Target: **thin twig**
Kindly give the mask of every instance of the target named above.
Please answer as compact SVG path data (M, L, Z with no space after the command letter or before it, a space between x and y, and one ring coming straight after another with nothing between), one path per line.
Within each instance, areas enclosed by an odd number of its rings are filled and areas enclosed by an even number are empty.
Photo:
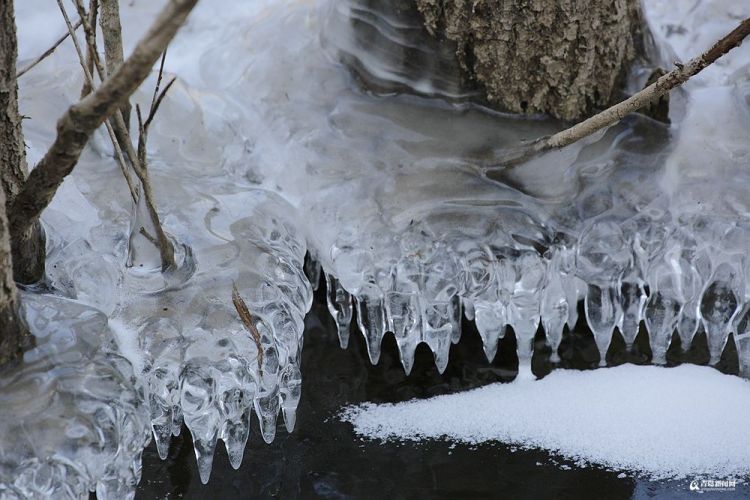
M152 107L144 126L147 131L149 126L153 120L162 102L169 90L176 81L177 79L175 76L164 88L152 105Z
M133 201L137 203L138 193L136 188L129 173L128 168L121 149L117 140L110 120L105 120L105 126L111 141L112 141L118 163L128 186ZM83 53L77 38L74 33L71 23L66 10L61 0L56 0L60 9L67 26L77 53L83 70L85 81L94 89L93 77L89 69L87 62L84 58ZM92 61L96 64L98 57L97 53L93 51ZM85 16L81 16L78 22L84 24Z
M68 31L55 42L52 46L26 66L17 72L16 78L19 78L37 65L52 54L53 54L58 47L70 36L70 32ZM73 31L77 30L82 24L80 20L73 25Z
M149 175L145 163L141 162L138 154L133 148L133 143L123 116L121 107L114 112L114 134L117 142L124 147L136 174L140 181L148 214L156 233L163 271L175 266L174 249L162 227L156 208ZM93 45L95 39L93 27L88 25L83 7L82 0L74 0L86 32L90 50L94 53L93 61L102 82L107 78L105 70ZM58 0L59 5L62 0Z
M253 316L250 312L245 302L238 291L236 284L233 284L232 295L232 301L244 326L250 334L252 339L256 345L257 349L257 354L256 358L261 378L263 375L262 367L263 361L263 350L261 342L261 336L254 322Z
M95 91L68 109L58 121L56 139L32 171L11 204L9 213L11 232L14 237L22 235L36 222L44 209L48 206L65 177L71 173L90 137L103 122L108 119L138 87L149 74L154 64L174 36L196 4L198 0L170 0L162 10L144 37L139 41L129 58Z
M734 48L739 46L750 33L750 18L743 21L733 30L717 42L707 51L684 64L679 64L671 71L660 77L657 81L625 100L567 129L547 137L542 138L512 151L497 167L512 167L520 164L543 152L565 147L578 141L618 122L628 115L655 101L671 90L681 85Z
M84 30L88 48L87 53L86 63L89 73L93 73L94 63L95 60L98 56L98 51L96 45L96 37L95 30ZM96 22L98 13L98 0L90 0L90 7L88 17L87 17L82 5L80 6L79 13L79 22L83 23L83 19L87 19L88 27L96 26ZM84 84L81 93L81 98L82 98L89 94L93 89L93 87L88 80L84 80Z

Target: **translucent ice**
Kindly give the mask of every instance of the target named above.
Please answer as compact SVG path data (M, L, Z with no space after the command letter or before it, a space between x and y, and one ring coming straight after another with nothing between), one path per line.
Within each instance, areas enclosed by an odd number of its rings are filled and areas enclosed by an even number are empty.
M642 323L649 329L654 362L662 363L676 330L685 350L701 328L708 334L712 362L717 362L730 337L736 343L742 374L750 374L748 294L750 227L749 185L750 77L746 46L672 96L673 128L636 115L589 140L509 170L500 163L517 144L561 129L562 123L508 116L469 102L475 91L460 78L450 50L426 37L414 14L363 0L300 2L290 0L230 1L217 11L213 2L202 2L170 49L165 69L179 78L163 103L149 137L149 164L160 216L176 250L177 266L161 274L152 248L138 237L139 219L103 134L96 135L44 216L49 255L47 289L23 294L32 329L41 341L18 372L0 382L0 398L14 401L9 411L54 432L71 424L48 442L75 471L40 461L47 453L18 433L18 453L2 456L2 487L20 497L28 491L75 495L95 487L111 497L129 496L138 477L137 459L149 424L161 456L166 456L170 440L185 423L193 436L201 479L207 482L217 441L223 441L233 467L240 466L254 412L266 442L275 438L279 413L292 431L301 392L300 352L304 317L321 273L326 277L328 305L345 348L353 321L365 337L371 361L376 364L385 332L394 333L405 372L410 372L418 343L428 344L439 372L446 368L451 343L459 340L462 314L476 323L489 360L497 354L498 340L512 330L517 340L520 371L529 376L534 337L541 325L555 356L565 328L575 328L581 300L603 363L616 329L631 346ZM82 80L71 48L66 44L21 80L21 105L31 165L53 139L55 120L77 98ZM700 1L688 17L670 2L648 0L647 14L668 61L697 54L711 42L701 23L711 18L711 34L729 30L738 7L729 0ZM48 402L46 385L27 398L18 388L51 369L49 384L80 379L87 366L104 380L91 391L93 404L82 409L66 400ZM52 40L33 26L64 27L56 12L36 0L18 5L21 62L44 50ZM122 394L117 434L94 446L84 437L100 423L70 424L104 400L104 394ZM131 47L162 2L122 3L126 47ZM54 403L60 424L44 423L44 406ZM235 287L251 318L244 323L232 296ZM142 105L149 99L155 76L133 98ZM57 330L40 322L59 303ZM685 31L668 28L677 14Z

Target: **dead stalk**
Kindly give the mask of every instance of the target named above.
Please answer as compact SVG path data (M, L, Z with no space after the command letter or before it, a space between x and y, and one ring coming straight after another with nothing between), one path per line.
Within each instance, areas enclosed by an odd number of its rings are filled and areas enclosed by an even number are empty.
M261 336L255 324L254 319L247 306L240 294L235 284L233 284L232 295L232 301L244 326L250 334L252 339L256 345L257 349L257 360L260 376L263 376L262 368L263 360L263 350L261 342Z

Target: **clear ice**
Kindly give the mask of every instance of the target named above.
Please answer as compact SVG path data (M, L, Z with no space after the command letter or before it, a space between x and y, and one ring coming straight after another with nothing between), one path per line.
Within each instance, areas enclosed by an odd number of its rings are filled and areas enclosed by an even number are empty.
M707 334L712 363L717 363L730 337L738 349L741 373L750 378L750 259L746 256L750 238L750 53L742 46L673 95L671 128L635 115L595 137L507 171L496 165L518 143L561 129L562 123L504 115L469 102L475 90L461 82L445 48L426 39L413 17L364 1L232 0L219 11L204 0L169 49L166 70L179 78L160 110L149 137L151 176L164 226L175 243L177 267L159 273L158 254L138 230L149 222L130 200L103 132L97 135L43 217L48 239L48 282L23 293L24 313L38 342L21 368L0 378L0 431L6 444L0 452L0 498L46 496L78 498L95 489L101 498L131 497L140 475L140 454L151 433L162 458L184 423L192 434L202 482L208 482L217 441L222 440L234 468L240 467L254 412L266 442L274 440L279 413L288 431L293 430L302 386L300 364L304 317L322 278L342 348L347 346L353 321L365 337L370 360L377 364L385 332L394 334L405 372L411 372L418 343L428 344L440 372L447 366L451 344L460 340L462 315L476 323L489 361L496 356L499 341L511 327L518 341L519 376L529 377L534 335L542 327L555 360L564 329L576 325L580 301L604 364L615 329L631 347L642 323L647 327L655 364L663 363L676 331L684 350L700 330ZM77 96L82 81L71 47L65 46L19 81L30 165L35 163L53 138L55 120ZM702 1L688 17L666 0L647 0L646 8L662 61L691 58L735 24L740 8L729 0ZM35 0L17 6L22 63L47 48L57 33L34 29L41 22L64 29L55 9ZM162 2L122 4L126 45L132 46ZM257 343L242 324L231 300L235 285L253 316L260 338ZM149 99L155 76L134 97L141 104ZM632 76L634 89L648 76L644 70Z

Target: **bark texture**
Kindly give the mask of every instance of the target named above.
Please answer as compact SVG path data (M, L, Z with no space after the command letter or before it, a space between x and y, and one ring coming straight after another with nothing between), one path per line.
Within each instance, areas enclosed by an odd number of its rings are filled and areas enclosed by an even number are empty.
M18 304L16 288L13 278L13 270L7 218L5 211L5 198L3 190L0 190L0 368L14 362L20 358L26 335L26 330L18 314Z
M474 80L485 89L487 100L500 109L516 113L546 113L565 120L576 120L589 115L616 102L631 63L645 51L644 26L639 0L414 0L423 17L426 28L432 35L455 43L458 60L467 77Z
M119 0L100 0L101 11L100 24L102 30L104 43L106 68L107 75L113 75L124 61L124 53L122 39L122 31L119 10ZM129 101L126 101L121 108L122 115L126 125L129 130L130 122L131 107Z
M10 206L19 192L28 175L21 121L18 106L18 92L16 71L17 43L13 4L13 0L0 0L0 162L0 186L4 195L4 205ZM45 243L42 229L37 220L32 222L12 242L14 270L15 280L27 284L37 282L44 276Z

